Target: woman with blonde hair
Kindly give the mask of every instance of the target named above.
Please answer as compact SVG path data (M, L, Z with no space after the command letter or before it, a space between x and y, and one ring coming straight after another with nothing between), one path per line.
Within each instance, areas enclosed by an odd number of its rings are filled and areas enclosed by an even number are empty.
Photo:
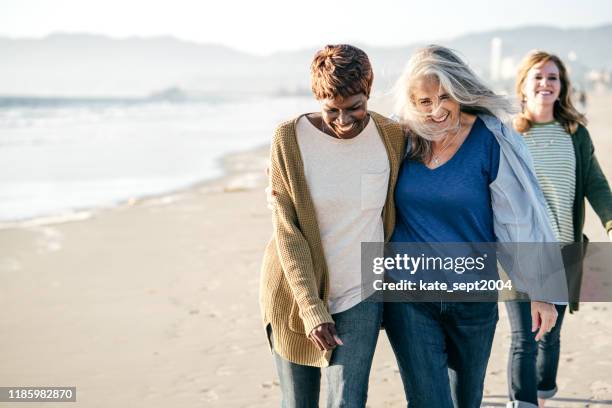
M417 52L412 56L396 87L399 119L409 135L406 156L401 166L395 191L397 219L391 242L427 243L556 242L548 220L543 196L539 188L523 141L520 136L503 124L502 120L511 118L512 110L509 100L492 92L457 55L448 48L432 45ZM480 407L486 370L498 317L497 303L493 301L477 302L450 302L444 300L433 302L390 302L385 304L384 313L385 328L397 359L409 406L419 408L465 408ZM557 313L550 301L563 299L545 299L537 286L545 272L538 270L536 259L522 259L523 264L535 266L519 279L517 270L512 271L515 282L530 282L524 289L533 300L530 307L538 339L554 326ZM559 252L553 258L556 269L563 269ZM566 280L562 277L556 280L563 286Z
M612 196L609 185L598 163L589 133L585 127L587 123L585 116L577 111L571 100L572 89L565 64L557 56L543 51L535 51L528 54L521 63L516 82L516 91L521 103L521 111L514 119L514 128L522 134L534 161L535 171L546 200L547 213L556 238L568 248L575 247L581 256L588 239L583 234L585 214L585 198L589 201L599 217L611 240L612 238ZM546 399L553 397L557 391L556 378L560 352L560 330L566 309L566 305L557 305L558 321L553 329L536 342L530 326L529 303L509 302L506 305L512 329L512 340L508 365L509 407L543 407ZM582 275L582 263L565 259L570 289L579 288ZM571 312L578 309L576 294L571 295L569 307Z

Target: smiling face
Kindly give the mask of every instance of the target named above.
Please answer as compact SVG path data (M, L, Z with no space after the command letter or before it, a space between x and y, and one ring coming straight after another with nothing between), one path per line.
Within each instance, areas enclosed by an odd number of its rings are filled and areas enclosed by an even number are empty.
M326 126L330 128L338 138L347 139L353 138L360 133L367 118L367 97L362 93L349 96L345 98L339 96L334 98L330 98L321 100L321 112L322 118Z
M415 81L411 89L411 100L418 112L422 114L424 123L428 125L441 130L448 129L457 124L460 117L460 104L456 101L441 87L437 79L429 77L424 77Z
M522 89L523 96L528 106L532 105L547 106L553 106L560 94L561 90L561 85L559 69L555 63L549 60L543 63L536 64L528 70Z

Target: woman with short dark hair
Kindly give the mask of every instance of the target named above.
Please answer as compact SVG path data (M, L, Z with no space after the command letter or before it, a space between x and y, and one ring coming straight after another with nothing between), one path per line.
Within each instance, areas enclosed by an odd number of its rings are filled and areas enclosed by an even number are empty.
M322 366L328 391L327 407L365 407L370 369L382 319L382 303L362 301L360 258L361 242L389 240L394 224L393 189L404 144L404 136L398 124L366 109L374 75L368 58L362 50L349 45L329 45L316 54L311 66L312 92L321 105L321 112L304 114L278 126L272 141L270 159L270 184L275 193L273 216L274 229L272 238L266 249L262 268L260 300L264 323L267 329L282 390L283 407L318 407L321 371Z

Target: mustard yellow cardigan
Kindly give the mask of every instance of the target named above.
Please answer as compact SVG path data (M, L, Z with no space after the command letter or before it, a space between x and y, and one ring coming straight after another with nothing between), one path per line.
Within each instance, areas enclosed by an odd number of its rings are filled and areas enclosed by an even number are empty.
M273 349L282 357L297 364L320 367L328 366L332 352L321 351L306 337L311 330L320 324L334 321L328 310L328 273L313 203L308 190L295 130L299 117L277 126L271 146L270 157L271 186L276 193L276 205L273 214L273 235L266 248L261 271L260 292L260 305L265 328L271 326L273 334ZM395 222L394 190L405 145L405 139L399 124L374 112L370 112L387 152L390 165L390 173L387 198L382 212L385 242L391 237Z

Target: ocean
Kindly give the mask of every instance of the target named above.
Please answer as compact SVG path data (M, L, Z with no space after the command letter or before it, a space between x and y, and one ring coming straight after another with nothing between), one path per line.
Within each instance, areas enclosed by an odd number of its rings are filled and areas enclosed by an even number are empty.
M144 99L0 98L0 223L30 220L42 217L69 217L83 211L112 206L130 199L162 194L221 176L220 158L229 153L250 149L270 143L275 125L302 112L317 110L316 100L305 97L268 98L251 97L240 99L217 101L165 101Z

